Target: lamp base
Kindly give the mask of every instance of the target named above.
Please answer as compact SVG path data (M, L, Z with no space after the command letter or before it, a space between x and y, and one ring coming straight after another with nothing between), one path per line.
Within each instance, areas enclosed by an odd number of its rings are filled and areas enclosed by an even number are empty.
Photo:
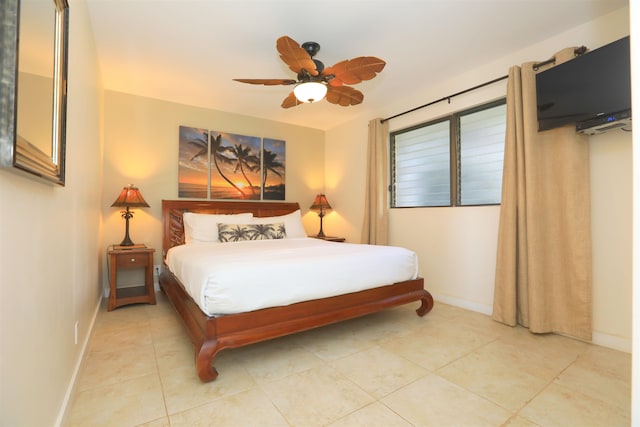
M320 222L320 228L319 233L315 237L322 238L326 237L323 231L323 222L324 212L321 211L319 214Z
M125 235L123 240L120 244L119 246L133 246L134 244L130 238L129 233L129 220L132 216L133 218L133 213L130 211L128 206L127 206L125 211L122 211L122 216L125 220Z

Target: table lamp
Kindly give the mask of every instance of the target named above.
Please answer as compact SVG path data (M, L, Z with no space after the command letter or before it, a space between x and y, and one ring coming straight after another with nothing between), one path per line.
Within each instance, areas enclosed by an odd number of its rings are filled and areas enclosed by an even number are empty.
M125 207L125 210L121 211L121 215L126 221L124 238L120 246L133 246L134 244L131 240L129 234L129 219L133 217L133 213L129 208L136 207L149 207L149 206L142 196L138 188L131 184L123 188L123 189L118 197L111 206L114 207Z
M328 211L329 213L332 209L324 194L318 194L310 208L310 210L317 212L320 219L320 230L316 237L325 237L323 230L323 218Z

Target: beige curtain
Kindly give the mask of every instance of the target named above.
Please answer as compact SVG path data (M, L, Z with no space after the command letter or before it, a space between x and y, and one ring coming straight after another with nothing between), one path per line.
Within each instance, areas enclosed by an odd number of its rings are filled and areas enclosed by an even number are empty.
M386 245L388 241L388 168L387 154L388 134L388 122L381 119L374 119L369 122L368 139L365 199L365 209L361 240L364 243L382 245Z
M537 123L534 63L526 63L519 67L512 67L509 72L507 95L507 126L494 300L493 319L509 325L521 324L535 333L557 332L587 340L591 340L592 306L592 281L589 158L588 138L576 133L574 125L542 132L537 132ZM557 64L573 58L573 48L562 51L555 55Z

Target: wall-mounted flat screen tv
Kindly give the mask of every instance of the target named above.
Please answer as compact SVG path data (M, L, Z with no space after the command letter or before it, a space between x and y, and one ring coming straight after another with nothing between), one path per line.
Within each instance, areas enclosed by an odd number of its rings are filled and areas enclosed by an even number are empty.
M536 74L536 83L538 130L542 131L574 123L580 130L580 123L586 123L590 126L630 118L631 104L630 63L630 45L628 36Z

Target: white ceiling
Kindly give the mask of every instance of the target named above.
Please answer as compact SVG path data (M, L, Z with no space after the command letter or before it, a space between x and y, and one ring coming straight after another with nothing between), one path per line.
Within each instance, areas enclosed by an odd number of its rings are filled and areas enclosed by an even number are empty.
M329 0L316 1L294 0L87 0L105 88L112 90L326 130L374 109L382 103L410 95L414 89L407 82L436 82L550 37L628 4L626 0ZM362 56L376 56L388 62L385 68L375 79L353 86L365 94L364 102L358 106L344 107L322 102L283 109L279 106L293 87L289 86L259 86L233 82L232 78L292 78L296 77L280 59L275 47L276 38L286 34L301 44L306 41L317 41L322 47L316 58L328 66L342 60Z

